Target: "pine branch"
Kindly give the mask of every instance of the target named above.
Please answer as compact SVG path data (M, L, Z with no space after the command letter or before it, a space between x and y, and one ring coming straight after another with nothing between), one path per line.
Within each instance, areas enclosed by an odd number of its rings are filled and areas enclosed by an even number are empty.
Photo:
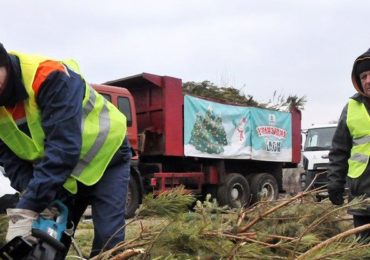
M112 260L125 260L137 255L146 253L144 252L146 251L142 248L137 248L139 249L129 249L118 255L112 258Z
M239 230L238 232L245 232L248 230L262 219L267 216L276 211L299 199L304 197L311 192L305 191L300 193L299 193L295 196L280 204L270 209L263 212L259 215L253 220L249 223L240 229Z
M346 231L341 233L322 242L318 244L304 253L297 257L296 260L313 259L311 258L312 256L310 255L336 241L344 238L361 232L370 229L370 224L365 224L367 225L360 226Z
M294 252L295 252L303 236L315 228L324 221L331 215L337 212L339 212L343 210L344 209L357 205L362 203L362 201L358 202L351 203L341 207L337 207L333 210L328 212L319 218L317 219L305 229L299 237L296 242L296 247L295 245Z
M335 256L339 256L343 254L344 255L348 255L348 252L361 249L368 248L370 247L370 244L366 244L364 245L357 246L350 248L346 248L339 250L335 250L335 252L331 252L318 257L316 257L312 260L328 259L330 257Z
M305 191L309 191L315 182L318 177L322 175L327 173L327 171L322 171L324 172L320 172L316 173L314 177L311 182L305 190ZM322 188L324 188L328 185L323 185Z

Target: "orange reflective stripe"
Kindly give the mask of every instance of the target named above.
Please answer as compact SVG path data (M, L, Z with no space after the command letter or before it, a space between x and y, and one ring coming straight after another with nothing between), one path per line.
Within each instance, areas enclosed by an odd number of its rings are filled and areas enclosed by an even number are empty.
M36 96L37 94L39 89L42 84L45 80L50 74L51 73L55 71L61 71L65 72L65 68L64 65L59 62L51 60L46 60L40 64L37 70L34 81L32 86ZM14 108L7 108L10 114L11 113L13 118L15 121L26 117L24 106L23 102L19 102Z
M63 64L57 61L49 60L43 61L45 62L40 63L36 72L34 80L32 87L36 96L40 87L45 80L52 72L57 71L61 71L65 72L65 68Z

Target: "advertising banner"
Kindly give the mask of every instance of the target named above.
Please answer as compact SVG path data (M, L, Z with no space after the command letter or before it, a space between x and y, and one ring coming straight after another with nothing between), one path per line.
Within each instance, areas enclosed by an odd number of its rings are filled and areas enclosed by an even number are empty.
M248 159L283 162L287 161L291 161L292 154L291 113L253 107L247 107L223 104L202 99L186 95L184 102L184 152L186 156L213 158Z

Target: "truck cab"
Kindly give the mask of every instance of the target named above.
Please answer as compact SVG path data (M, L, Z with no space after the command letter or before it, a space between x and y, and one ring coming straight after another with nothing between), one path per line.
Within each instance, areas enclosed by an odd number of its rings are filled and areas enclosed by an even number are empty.
M130 171L130 179L129 183L127 199L126 204L126 210L125 214L126 218L134 217L135 212L142 200L143 189L142 184L141 177L138 168L138 134L136 114L135 103L133 97L129 91L124 87L119 88L106 85L92 84L93 88L102 95L110 102L114 105L126 116L127 122L127 137L129 140L132 152L132 157Z
M326 124L324 125L314 125L302 131L304 136L304 143L302 155L303 155L303 164L304 172L300 176L300 181L302 190L306 190L312 182L311 189L322 187L327 184L327 177L326 170L328 169L329 161L328 155L331 148L332 139L336 129L337 124ZM320 200L327 195L325 193L321 193L317 195L317 200ZM312 183L313 179L315 181Z
M138 144L138 139L135 107L133 98L129 91L124 88L120 88L104 85L92 84L93 88L119 109L126 117L127 121L127 133L130 143L131 147L135 156L137 154Z

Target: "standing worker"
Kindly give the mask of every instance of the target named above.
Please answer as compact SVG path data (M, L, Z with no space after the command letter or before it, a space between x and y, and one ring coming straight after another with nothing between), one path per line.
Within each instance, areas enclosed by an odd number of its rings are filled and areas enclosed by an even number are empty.
M361 196L370 197L370 167L369 163L370 149L370 56L370 49L357 58L354 63L351 76L354 87L358 93L351 97L343 110L339 120L337 128L332 141L332 149L329 154L330 165L328 172L328 188L329 198L334 205L342 205L344 201L343 197L346 180L348 181L349 193L349 200ZM354 226L357 227L370 223L370 207L367 209L349 210L349 213L353 215ZM370 237L370 230L366 230L360 234L361 241Z
M26 236L30 234L32 221L25 226L14 220L21 219L34 219L54 200L62 200L68 206L71 220L77 225L88 204L91 204L94 234L91 257L96 255L102 250L111 248L124 239L124 216L129 177L131 152L126 135L126 117L101 95L94 91L79 73L78 66L73 60L59 61L41 56L24 54L19 52L7 52L0 42L0 161L4 167L6 175L10 180L12 187L23 193L15 209L9 209L7 214L11 216L7 236L7 241L18 235Z

